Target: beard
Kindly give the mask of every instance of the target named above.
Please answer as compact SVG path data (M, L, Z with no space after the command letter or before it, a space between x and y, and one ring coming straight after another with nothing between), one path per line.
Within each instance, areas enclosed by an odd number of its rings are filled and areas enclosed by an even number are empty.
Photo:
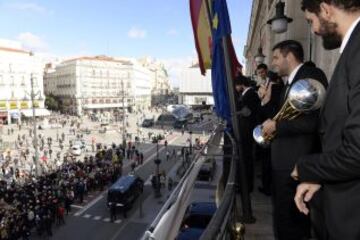
M331 50L336 49L340 47L342 43L342 39L341 35L335 30L338 28L338 24L324 20L323 18L319 18L321 27L319 32L317 33L316 34L322 37L323 43L323 47L327 50Z

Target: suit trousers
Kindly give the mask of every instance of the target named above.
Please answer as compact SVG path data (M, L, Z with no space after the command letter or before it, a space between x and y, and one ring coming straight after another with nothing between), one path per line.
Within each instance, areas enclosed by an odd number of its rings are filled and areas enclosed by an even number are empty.
M309 239L310 235L310 218L299 212L295 205L294 198L296 192L297 182L290 177L291 170L273 170L272 174L273 180L273 190L272 194L273 204L273 214L274 232L276 239L281 240L302 240Z

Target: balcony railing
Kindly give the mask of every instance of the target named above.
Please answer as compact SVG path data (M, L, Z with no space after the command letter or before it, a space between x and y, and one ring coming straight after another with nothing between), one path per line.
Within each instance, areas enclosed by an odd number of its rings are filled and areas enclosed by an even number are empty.
M142 240L162 240L175 239L181 226L186 209L189 204L192 191L201 166L207 158L217 156L223 156L223 154L219 154L220 143L223 136L223 125L218 125L205 146L194 157L192 163L169 198L164 205L157 216L143 236ZM236 171L237 151L235 142L230 135L231 145L233 153L231 157L230 171L228 176L222 176L221 181L227 178L225 190L223 187L225 184L219 182L217 190L217 202L218 208L211 221L205 231L202 235L201 240L230 239L242 239L243 227L238 222L238 213L236 201L235 181Z

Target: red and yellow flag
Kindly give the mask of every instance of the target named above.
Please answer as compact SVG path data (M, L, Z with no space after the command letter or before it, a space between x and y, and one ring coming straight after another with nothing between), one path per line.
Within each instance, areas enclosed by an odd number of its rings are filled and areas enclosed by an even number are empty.
M190 0L190 10L193 29L194 33L195 43L198 55L199 61L199 66L203 75L205 75L207 69L211 69L212 62L211 57L211 43L212 45L211 22L209 12L211 8L211 0Z

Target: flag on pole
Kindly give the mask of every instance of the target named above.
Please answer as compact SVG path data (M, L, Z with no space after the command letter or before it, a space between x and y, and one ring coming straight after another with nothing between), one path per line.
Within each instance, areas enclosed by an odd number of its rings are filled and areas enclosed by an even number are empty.
M190 0L190 11L192 24L193 28L195 43L198 55L199 65L202 75L205 75L206 69L210 69L212 64L211 55L211 46L212 42L211 27L211 18L209 15L209 11L211 7L211 0Z
M213 58L212 69L212 83L215 106L215 110L217 114L231 124L231 111L229 98L229 94L227 86L227 78L225 62L225 57L230 59L232 77L235 78L237 74L241 74L242 65L238 62L231 38L231 26L227 7L226 0L215 0L213 4L213 18L212 22L213 38L212 54ZM226 40L228 48L228 52L225 54L223 40Z

